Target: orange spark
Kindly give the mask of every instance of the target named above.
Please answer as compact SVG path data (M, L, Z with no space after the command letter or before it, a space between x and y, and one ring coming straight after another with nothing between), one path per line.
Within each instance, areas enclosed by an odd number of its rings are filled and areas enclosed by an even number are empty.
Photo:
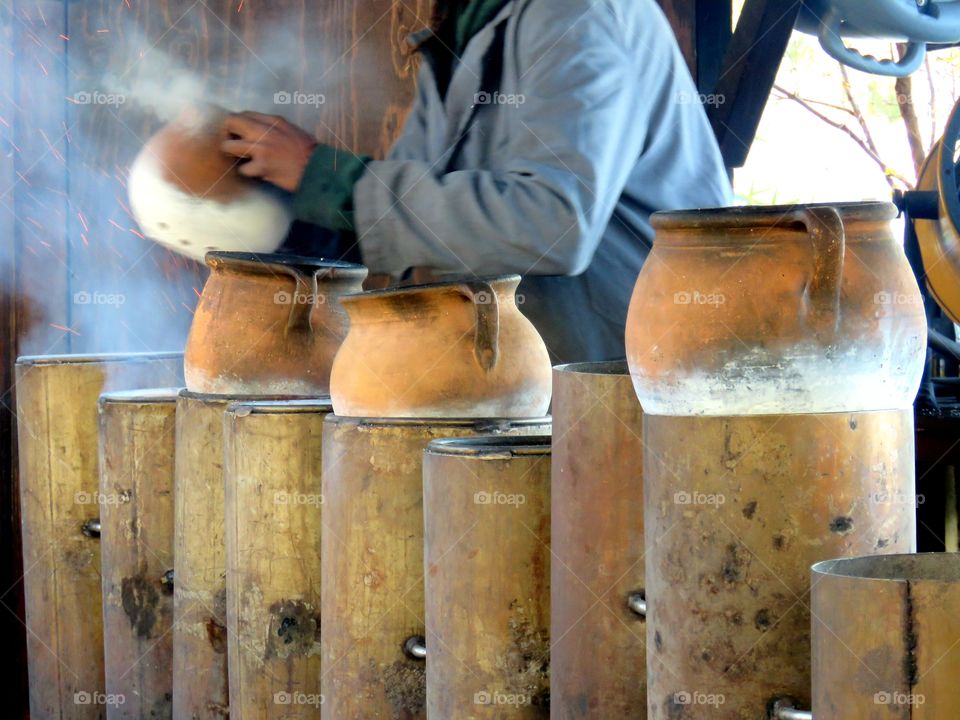
M77 211L77 215L83 227L85 232L89 232L89 228L82 213L83 212Z
M128 228L131 233L140 238L146 240L146 237L134 228Z
M68 327L52 323L49 323L50 327L59 330L70 333L74 335L79 337L80 333L73 329Z

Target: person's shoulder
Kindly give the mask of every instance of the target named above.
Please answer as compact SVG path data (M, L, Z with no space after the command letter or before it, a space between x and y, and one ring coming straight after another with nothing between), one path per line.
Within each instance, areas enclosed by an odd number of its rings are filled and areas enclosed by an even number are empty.
M670 27L662 10L655 0L515 0L517 15L524 24L534 27L553 27L572 28L585 25L604 25L617 28L622 37L637 39L663 36L672 37Z

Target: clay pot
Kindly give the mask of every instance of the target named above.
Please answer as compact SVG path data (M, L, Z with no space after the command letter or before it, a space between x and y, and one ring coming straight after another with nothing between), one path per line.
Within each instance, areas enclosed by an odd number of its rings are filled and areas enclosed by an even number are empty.
M186 388L195 393L230 395L320 396L329 393L330 370L336 353L347 331L347 316L340 304L341 295L359 292L368 271L362 266L295 256L215 252L206 256L211 273L203 291L188 338L185 356Z
M201 261L208 251L275 252L287 234L292 218L289 202L282 192L260 181L244 177L238 171L240 161L221 152L220 145L227 137L222 128L226 112L216 107L189 108L149 140L131 166L128 190L133 213L144 234L174 251Z
M482 280L467 280L369 292L340 299L350 318L350 330L333 367L330 390L336 415L351 417L427 418L538 417L547 414L551 395L551 365L545 345L532 324L519 312L514 295L520 278L514 275Z
M920 381L926 350L926 321L919 290L900 243L895 240L889 225L897 210L884 202L810 206L754 207L659 213L652 218L657 240L636 284L628 318L627 349L634 386L646 414L677 416L847 412L911 407Z

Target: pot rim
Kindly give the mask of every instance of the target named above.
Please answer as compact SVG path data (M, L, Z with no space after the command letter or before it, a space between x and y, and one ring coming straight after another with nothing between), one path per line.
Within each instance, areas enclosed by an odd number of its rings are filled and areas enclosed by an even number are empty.
M338 299L342 304L346 304L369 299L402 299L413 294L427 293L432 294L440 294L470 283L482 283L495 284L512 282L519 284L522 278L517 274L504 274L495 276L465 277L461 279L415 285L401 286L347 294L342 296Z
M475 437L438 439L429 443L425 452L432 455L500 458L522 456L546 456L552 453L552 437L548 435L532 435L530 436L479 436Z
M578 362L558 365L553 367L554 373L572 374L611 377L630 377L630 370L626 359L618 360L586 362Z
M285 253L262 253L227 251L210 251L205 256L206 264L212 269L219 267L232 268L258 274L273 274L278 267L288 267L306 273L315 273L326 270L329 277L366 278L368 271L365 266L347 262Z
M100 395L98 402L101 407L108 405L133 405L156 404L175 404L180 393L186 388L180 386L174 387L138 389L106 392Z
M444 427L473 428L482 434L501 432L519 427L552 426L552 416L517 418L454 418L370 417L347 416L332 414L327 417L326 422L339 425L353 425L359 427L402 427L423 428Z
M818 562L811 567L812 573L819 576L841 579L883 582L907 582L960 583L960 555L948 553L903 553L897 554L839 558Z
M651 224L656 231L677 229L698 230L709 230L717 228L734 229L745 229L802 226L801 221L790 215L805 209L834 208L845 222L865 221L888 222L896 218L899 212L893 203L881 201L850 201L850 202L728 207L669 211L660 211L651 215Z
M273 415L306 414L327 415L332 413L332 402L329 396L319 396L315 398L301 397L285 399L238 401L230 405L225 412L229 415L243 417L249 415Z

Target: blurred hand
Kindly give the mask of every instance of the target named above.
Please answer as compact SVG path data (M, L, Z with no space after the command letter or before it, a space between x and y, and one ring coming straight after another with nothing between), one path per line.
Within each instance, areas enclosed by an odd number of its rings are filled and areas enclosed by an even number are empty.
M262 179L290 192L297 190L310 157L318 143L312 135L281 117L252 112L229 115L224 122L223 128L228 137L221 145L222 151L228 155L248 160L237 167L243 176Z

